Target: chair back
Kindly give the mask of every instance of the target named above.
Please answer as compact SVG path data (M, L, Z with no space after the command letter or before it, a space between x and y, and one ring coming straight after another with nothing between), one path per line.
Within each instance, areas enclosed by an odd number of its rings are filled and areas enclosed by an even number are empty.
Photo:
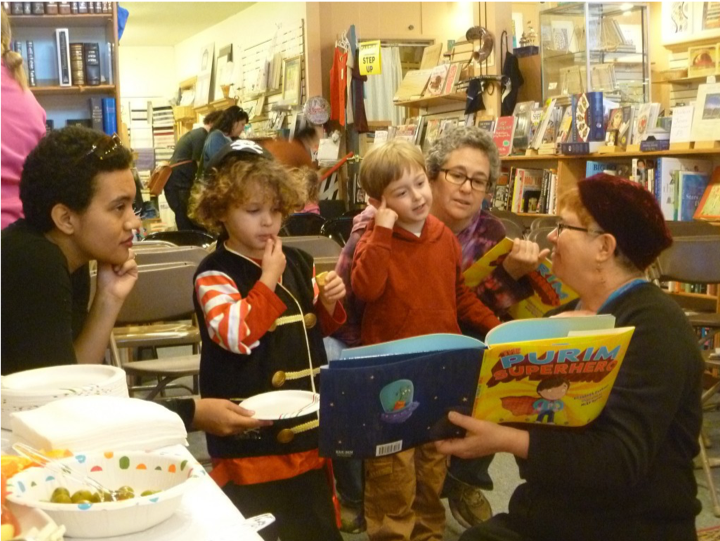
M322 227L326 221L322 216L312 213L297 213L289 216L285 221L280 231L279 236L283 237L296 236L319 235Z
M507 237L513 239L522 239L524 235L523 227L516 222L515 221L503 218L499 218L504 225Z
M135 286L127 297L117 318L116 325L135 323L149 323L173 320L191 316L194 312L193 298L194 290L193 277L198 265L190 262L175 262L144 265L138 267L138 278Z
M668 280L691 283L706 283L711 284L720 283L720 235L703 235L705 236L676 237L670 247L661 253L655 265L658 275L658 279L664 281Z
M217 240L213 235L204 231L196 230L181 230L179 231L165 231L155 232L148 235L143 242L150 240L160 240L169 242L177 246L194 246L207 247Z
M341 246L344 246L347 242L352 231L354 216L342 216L327 220L321 229L321 234L332 239Z
M685 237L701 235L720 235L720 227L714 226L708 222L700 221L665 221L668 229L673 237Z
M134 244L132 248L136 251L144 249L151 249L159 247L174 247L178 245L162 240L147 240L147 238L139 242Z
M533 220L530 226L530 231L540 228L555 227L559 217L554 215L552 216L542 216L537 218Z
M321 216L327 219L335 218L342 215L346 210L346 202L341 199L329 199L325 200L321 199L318 203Z
M136 251L136 260L138 265L144 265L161 263L182 262L191 262L197 265L210 254L206 249L198 246L171 246L169 247L155 247L151 249L145 249Z
M555 228L555 226L551 227L543 227L534 229L529 232L527 239L538 244L541 250L546 249L546 248L552 250L553 246L551 242L547 239L547 235L552 232Z
M281 238L284 246L291 246L302 250L313 256L313 258L324 257L333 257L337 259L343 249L338 244L328 237L320 235L314 235L312 236L290 236Z

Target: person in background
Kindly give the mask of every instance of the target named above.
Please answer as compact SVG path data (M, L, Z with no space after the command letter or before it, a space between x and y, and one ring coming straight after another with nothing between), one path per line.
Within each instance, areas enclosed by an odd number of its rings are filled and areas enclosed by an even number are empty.
M367 153L360 169L360 184L377 210L374 218L358 243L352 267L351 286L356 297L366 303L361 323L361 341L364 346L433 333L460 333L460 320L482 335L500 323L495 316L464 283L461 272L461 248L453 233L439 220L430 214L433 196L425 170L425 161L418 147L404 141L391 141ZM445 459L430 442L392 455L365 460L365 482L364 509L369 540L422 539L438 541L443 537L446 512L439 498L447 470Z
M652 194L636 183L601 173L579 182L577 187L563 194L558 201L559 219L557 228L547 236L553 246L553 272L579 294L580 298L552 311L548 315L610 314L616 317L616 326L636 328L606 405L597 419L583 428L561 430L530 424L515 428L451 413L449 420L467 430L467 437L435 443L441 452L468 458L503 452L515 454L525 483L517 487L511 498L508 511L463 533L461 541L545 540L688 541L697 539L695 517L701 510L692 460L699 452L698 440L702 423L701 382L704 365L692 327L680 307L645 277L645 271L672 241L660 208Z
M208 167L211 160L226 144L231 142L239 137L243 133L245 126L249 120L248 114L240 106L234 105L224 110L220 116L213 124L211 129L205 141L202 152L201 163L198 170L198 174L206 175L209 171Z
M177 230L190 230L199 228L188 218L188 204L202 154L205 142L212 125L222 116L222 111L214 111L203 117L203 126L194 129L181 136L176 145L170 161L171 165L182 163L172 168L172 172L164 188L164 192L169 205L175 215Z
M327 363L322 339L345 321L341 300L345 294L344 282L331 270L322 282L316 280L312 256L300 250L283 246L278 235L283 219L305 200L304 178L288 171L255 142L240 139L222 148L209 165L212 174L194 195L192 217L209 230L226 238L199 266L195 276L195 305L202 338L200 381L202 397L239 400L279 389L316 391L320 366ZM324 459L318 455L318 414L276 420L273 426L256 431L244 438L207 436L208 449L213 461L212 476L245 517L271 512L277 522L259 533L266 541L279 537L284 541L340 541Z
M3 7L2 12L2 49L0 122L2 135L0 155L1 202L0 207L2 229L22 216L22 205L19 195L19 187L23 164L27 156L45 134L46 128L46 114L28 87L26 75L23 68L23 58L9 48L12 40L9 18Z
M434 142L426 158L427 171L433 193L431 213L451 229L460 243L462 250L461 267L463 271L507 236L501 220L481 208L487 192L491 191L500 173L500 157L491 136L478 127L460 127L446 133ZM540 250L536 243L517 239L506 260L475 288L475 293L498 317L503 318L508 308L534 293L526 275L537 268L549 252ZM493 488L492 480L487 472L492 456L474 460L451 459L444 491L448 496L450 509L460 524L467 527L488 519L491 514L490 505L481 490ZM354 218L352 232L338 260L336 272L344 279L348 293L345 302L348 322L332 336L345 346L354 347L360 345L360 324L365 304L353 294L350 275L356 245L377 210L370 204L363 212ZM359 465L351 467L352 460L342 461L337 475L340 502L356 505L362 494L356 488L361 484L358 478ZM464 334L474 334L461 324ZM352 529L362 529L357 523L360 517Z
M134 286L138 273L132 250L133 229L141 224L132 209L136 186L130 169L132 160L130 152L121 145L119 139L82 127L73 126L50 132L28 156L22 173L20 195L25 216L2 231L0 249L2 279L0 296L2 344L2 375L48 366L102 362L116 318L125 299ZM187 426L225 435L266 425L251 417L254 413L225 400L185 399L172 402L170 407L179 414ZM90 287L89 264L91 260L97 260L97 281L96 292L89 310Z

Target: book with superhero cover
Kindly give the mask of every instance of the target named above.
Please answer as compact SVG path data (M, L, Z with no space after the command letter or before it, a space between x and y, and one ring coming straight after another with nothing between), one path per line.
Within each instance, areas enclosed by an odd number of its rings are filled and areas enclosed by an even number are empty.
M463 335L433 334L344 350L340 358L321 368L319 447L321 456L333 458L371 458L395 453L434 440L464 436L464 431L447 420L447 413L454 411L497 422L523 422L553 424L559 427L585 425L597 417L604 407L632 336L633 328L614 329L615 318L609 315L583 317L561 317L510 321L490 330L484 342Z
M539 266L537 270L532 272L527 275L534 293L531 297L527 298L512 306L508 311L509 315L515 319L539 318L547 312L578 297L576 293L553 274L551 261L546 258ZM505 238L464 271L465 282L468 287L475 288L501 264L512 249L513 239ZM486 287L492 287L492 283L486 283Z

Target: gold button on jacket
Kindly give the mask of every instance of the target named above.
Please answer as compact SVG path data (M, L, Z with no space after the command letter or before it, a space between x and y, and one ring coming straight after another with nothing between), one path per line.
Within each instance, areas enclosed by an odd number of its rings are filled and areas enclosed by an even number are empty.
M289 443L293 440L295 435L292 430L288 429L282 429L277 435L277 441L280 443L285 444Z
M313 313L308 313L304 315L304 320L306 328L311 329L315 326L317 322L317 318L315 314Z
M272 383L273 387L278 388L282 387L284 384L286 380L286 376L285 372L281 371L276 371L272 377Z

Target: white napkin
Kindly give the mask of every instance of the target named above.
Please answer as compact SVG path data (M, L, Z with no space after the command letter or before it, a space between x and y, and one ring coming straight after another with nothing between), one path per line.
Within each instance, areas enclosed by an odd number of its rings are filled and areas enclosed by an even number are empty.
M151 450L175 444L187 445L187 434L183 422L177 414L159 404L139 399L110 396L81 396L56 401L33 410L13 413L11 419L13 433L38 449L69 449L74 452L129 450Z

